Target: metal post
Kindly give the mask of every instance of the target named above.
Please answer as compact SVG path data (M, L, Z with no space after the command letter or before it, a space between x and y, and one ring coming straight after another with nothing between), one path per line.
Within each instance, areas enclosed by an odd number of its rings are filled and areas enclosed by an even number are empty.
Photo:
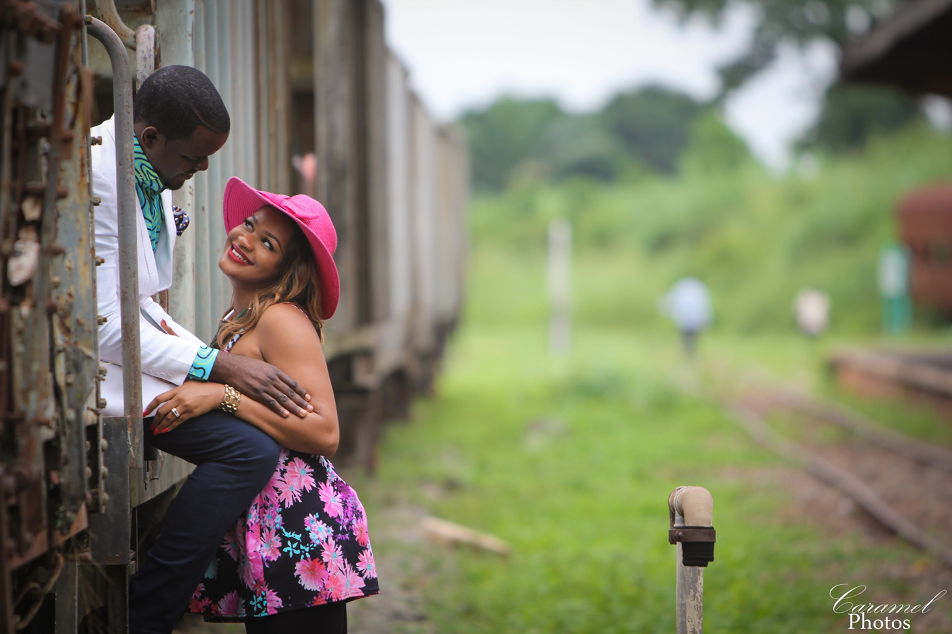
M669 497L669 543L677 545L676 634L701 634L703 630L703 570L713 558L715 532L712 526L713 508L713 499L710 493L702 487L682 486L674 490Z
M138 204L134 185L133 152L132 77L125 48L118 35L102 21L87 16L87 31L103 44L110 58L113 74L117 170L118 227L121 328L123 345L122 358L124 389L124 410L129 432L130 467L143 468L142 428L141 355L139 333L139 290L137 264L137 222Z
M572 226L566 219L557 219L550 222L548 229L549 254L548 259L548 284L550 300L550 349L553 354L565 354L571 349L571 240Z

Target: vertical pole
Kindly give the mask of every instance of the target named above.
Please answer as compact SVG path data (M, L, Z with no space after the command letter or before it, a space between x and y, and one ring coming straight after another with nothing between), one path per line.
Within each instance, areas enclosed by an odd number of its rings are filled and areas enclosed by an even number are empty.
M572 229L570 223L563 219L557 219L550 222L548 230L549 253L548 262L548 282L550 301L550 349L553 354L559 355L569 351L571 344L570 290L571 272L571 237Z
M701 634L703 630L703 568L692 566L684 566L683 561L683 544L678 542L676 546L677 556L676 609L676 634Z
M130 467L143 468L141 367L141 353L139 337L139 297L136 217L138 206L134 184L133 163L132 78L128 57L122 42L113 30L101 21L87 16L87 32L101 42L109 55L113 71L117 170L117 184L120 281L120 311L122 339L122 362L124 386L124 409L129 432Z

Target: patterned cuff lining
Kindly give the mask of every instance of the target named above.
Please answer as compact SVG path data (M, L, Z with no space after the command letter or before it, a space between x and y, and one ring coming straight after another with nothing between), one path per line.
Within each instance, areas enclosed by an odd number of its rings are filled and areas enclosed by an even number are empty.
M197 353L190 370L188 374L189 379L204 381L209 380L212 369L218 354L219 350L205 346L201 346Z

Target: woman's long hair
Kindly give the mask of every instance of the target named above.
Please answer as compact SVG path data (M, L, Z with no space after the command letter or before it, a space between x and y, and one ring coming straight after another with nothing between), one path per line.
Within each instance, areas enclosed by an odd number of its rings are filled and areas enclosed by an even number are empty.
M255 328L261 316L269 306L279 303L293 303L303 310L309 317L322 343L323 341L323 321L320 317L321 311L321 296L314 257L309 242L300 228L294 223L294 230L281 262L278 277L272 285L255 295L247 311L227 321L222 322L216 337L217 346L223 349L236 334L249 331ZM226 311L225 316L234 309L233 302Z

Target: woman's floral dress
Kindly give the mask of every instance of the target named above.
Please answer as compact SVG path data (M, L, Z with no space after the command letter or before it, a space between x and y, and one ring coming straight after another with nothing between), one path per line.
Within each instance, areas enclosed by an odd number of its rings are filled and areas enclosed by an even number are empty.
M379 592L373 553L370 545L364 509L354 490L341 478L326 458L283 449L276 470L269 483L226 536L189 605L190 612L203 614L210 621L238 621L294 609L362 598ZM230 350L240 334L225 347Z

